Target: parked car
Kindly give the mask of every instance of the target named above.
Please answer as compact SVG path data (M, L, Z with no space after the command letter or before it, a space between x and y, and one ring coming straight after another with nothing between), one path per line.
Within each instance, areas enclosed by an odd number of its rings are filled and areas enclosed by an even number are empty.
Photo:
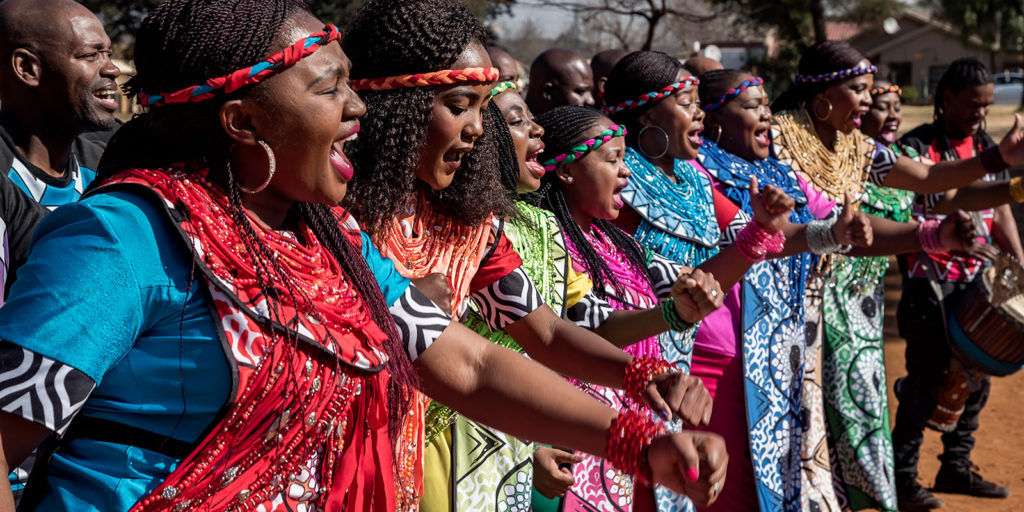
M1021 103L1022 94L1024 94L1024 73L1020 72L1003 72L994 75L995 89L994 104L1009 104L1016 105Z

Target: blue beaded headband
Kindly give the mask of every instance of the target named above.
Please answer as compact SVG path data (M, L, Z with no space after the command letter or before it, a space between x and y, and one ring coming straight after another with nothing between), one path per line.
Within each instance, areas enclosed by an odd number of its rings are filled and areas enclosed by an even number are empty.
M797 84L829 82L836 80L877 72L877 67L873 65L868 66L857 66L842 70L824 73L816 75L804 75L800 74L796 75L795 80Z

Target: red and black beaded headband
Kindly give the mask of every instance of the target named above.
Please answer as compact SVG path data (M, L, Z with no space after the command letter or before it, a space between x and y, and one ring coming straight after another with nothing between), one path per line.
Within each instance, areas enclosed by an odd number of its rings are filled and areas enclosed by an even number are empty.
M149 94L140 90L140 102L143 106L154 107L176 103L197 102L212 98L220 94L229 94L245 86L255 84L295 64L329 43L340 39L341 35L336 26L327 24L322 32L315 33L272 55L257 64L238 70L223 76L209 79L203 84L192 86L174 92Z
M723 105L727 102L743 93L747 89L750 87L755 87L763 84L763 79L760 77L755 77L742 82L736 87L726 92L715 100L701 107L706 113L715 110Z
M902 89L897 85L893 84L886 87L877 87L870 89L869 93L872 98L876 97L883 94L890 93L895 93L899 96L902 96Z
M611 115L623 111L641 107L659 100L679 90L685 89L691 85L699 85L699 80L695 77L689 76L680 81L670 84L657 91L646 93L633 100L627 100L615 105L610 105L606 104L602 106L602 111L607 115Z
M828 82L871 73L877 72L877 67L873 65L864 66L859 65L847 69L835 71L814 75L809 75L797 74L794 80L797 84L818 83Z
M461 82L493 82L497 80L499 75L498 69L494 67L484 68L477 67L458 70L443 70L431 72L386 77L352 80L351 87L355 90L386 90L402 88L453 84Z

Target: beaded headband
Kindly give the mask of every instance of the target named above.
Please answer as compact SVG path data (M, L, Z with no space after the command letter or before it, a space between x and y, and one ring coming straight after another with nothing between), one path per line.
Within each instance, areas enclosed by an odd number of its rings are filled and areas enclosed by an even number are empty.
M627 100L613 106L606 104L602 107L602 111L608 115L614 114L622 111L641 107L659 100L679 90L685 89L691 85L699 85L699 80L695 77L689 76L680 81L669 85L657 91L646 93L640 96L635 100Z
M517 89L515 82L509 81L498 83L491 91L490 96L493 97L497 95L510 89Z
M741 94L750 87L759 86L763 84L763 79L760 77L755 77L742 82L736 87L731 89L715 100L706 105L701 106L705 113L715 110L734 98Z
M872 98L876 97L880 95L892 92L897 94L898 96L902 96L902 89L897 85L893 84L886 87L878 87L870 89L869 93Z
M873 65L865 66L860 65L838 71L828 72L816 75L809 75L797 74L794 81L799 84L810 83L830 82L838 79L842 79L877 72L877 67Z
M245 86L255 84L295 64L329 43L340 39L341 35L336 26L327 24L322 32L315 33L268 57L255 65L238 70L223 76L209 79L203 84L188 87L175 92L150 94L140 91L139 96L140 105L153 107L176 103L198 102L212 98L219 94L229 94Z
M494 82L499 76L499 70L493 67L485 68L476 67L457 70L445 70L387 77L353 80L350 86L355 90L388 90L402 88L454 84L460 82Z
M624 125L612 124L609 128L603 131L595 137L587 140L571 148L565 153L559 155L553 158L545 160L542 164L548 173L557 169L558 165L571 163L581 158L587 154L595 150L613 138L622 136L626 134L626 129Z

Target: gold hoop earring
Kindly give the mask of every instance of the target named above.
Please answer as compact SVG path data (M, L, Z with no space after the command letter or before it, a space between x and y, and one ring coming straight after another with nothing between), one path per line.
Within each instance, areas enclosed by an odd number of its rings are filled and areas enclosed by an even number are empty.
M669 146L669 137L666 131L657 125L650 125L648 126L644 126L637 135L637 148L647 159L652 160L658 159L664 156L668 152ZM664 139L664 149L656 155L650 153L643 148L642 139L645 132L652 128L657 129L662 135Z
M250 189L243 186L239 183L238 186L241 191L251 195L262 191L268 186L276 171L276 159L271 147L263 140L258 139L257 142L265 151L269 162L269 173L266 179L262 184L255 188Z
M833 110L833 106L829 100L823 99L828 107L827 113L823 116L818 115L817 102L812 108L812 112L815 118L820 121L825 121L831 114Z
M715 144L719 144L719 141L722 134L722 129L721 125L712 125L717 129L716 136L712 139L713 138L708 138L708 140L712 140Z

